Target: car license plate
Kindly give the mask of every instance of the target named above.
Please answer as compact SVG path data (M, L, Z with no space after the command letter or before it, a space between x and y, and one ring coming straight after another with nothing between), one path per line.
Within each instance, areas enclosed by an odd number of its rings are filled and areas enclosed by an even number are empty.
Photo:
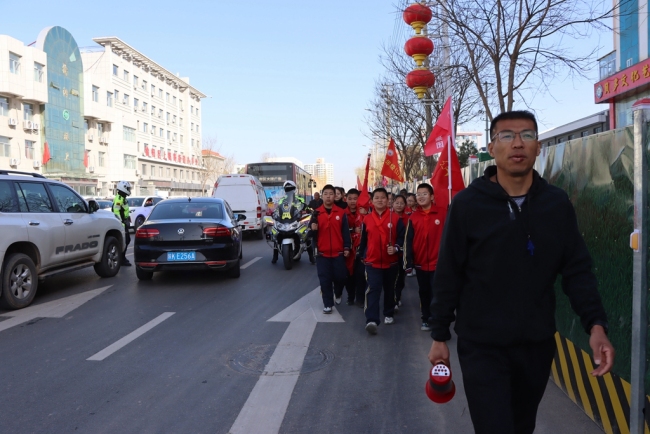
M167 255L167 261L195 261L196 259L196 252L168 252Z

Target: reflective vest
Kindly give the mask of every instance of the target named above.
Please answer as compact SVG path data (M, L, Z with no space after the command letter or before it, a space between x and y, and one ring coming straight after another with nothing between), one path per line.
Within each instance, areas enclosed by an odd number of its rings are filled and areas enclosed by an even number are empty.
M112 208L113 212L124 225L124 220L128 221L130 217L130 211L128 203L124 197L117 193L114 198ZM121 212L123 209L123 218Z

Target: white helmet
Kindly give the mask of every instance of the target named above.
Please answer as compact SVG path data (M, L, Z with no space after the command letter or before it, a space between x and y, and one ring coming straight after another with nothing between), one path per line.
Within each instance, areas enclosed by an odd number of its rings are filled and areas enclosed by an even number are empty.
M117 185L117 190L122 193L126 196L130 196L131 194L131 184L127 181L119 181Z
M296 185L293 181L285 181L285 182L283 185L284 190L287 194L290 191L296 190L297 186Z

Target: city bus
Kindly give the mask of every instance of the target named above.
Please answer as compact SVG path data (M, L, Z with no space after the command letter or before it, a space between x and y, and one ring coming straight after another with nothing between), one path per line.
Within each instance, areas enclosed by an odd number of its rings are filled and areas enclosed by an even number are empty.
M303 198L307 204L311 199L311 190L309 186L311 175L296 164L288 162L265 162L261 163L246 164L245 173L256 176L263 185L267 199L272 198L273 202L277 203L285 194L282 187L285 181L289 180L295 182L297 186L297 194Z

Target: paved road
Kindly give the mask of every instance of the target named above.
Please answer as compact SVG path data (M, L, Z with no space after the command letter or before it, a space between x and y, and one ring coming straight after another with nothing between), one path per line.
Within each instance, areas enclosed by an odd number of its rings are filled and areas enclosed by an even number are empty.
M41 285L33 307L17 312L0 311L0 347L2 351L0 394L2 432L171 433L220 433L237 432L237 426L259 427L249 432L316 433L472 433L463 387L458 365L453 366L458 393L447 405L432 404L423 392L429 366L426 357L430 341L428 334L419 330L418 300L415 279L408 279L403 304L393 326L380 325L378 336L367 335L361 308L343 305L336 308L342 322L320 322L318 312L303 317L312 328L295 323L268 321L290 306L309 306L309 294L319 286L315 269L305 258L291 272L270 263L270 248L262 241L245 241L243 265L261 256L244 270L239 280L208 272L156 274L151 282L137 282L133 268L124 268L115 279L99 279L91 269L52 278ZM601 431L551 382L539 412L537 433L596 433ZM296 365L290 358L302 344L287 343L302 333L309 344L300 376L277 369L260 379L270 360ZM270 428L264 410L280 421L279 429ZM261 386L271 376L279 382L269 390ZM281 408L282 393L287 393L288 406ZM251 406L256 402L265 402L265 408Z

